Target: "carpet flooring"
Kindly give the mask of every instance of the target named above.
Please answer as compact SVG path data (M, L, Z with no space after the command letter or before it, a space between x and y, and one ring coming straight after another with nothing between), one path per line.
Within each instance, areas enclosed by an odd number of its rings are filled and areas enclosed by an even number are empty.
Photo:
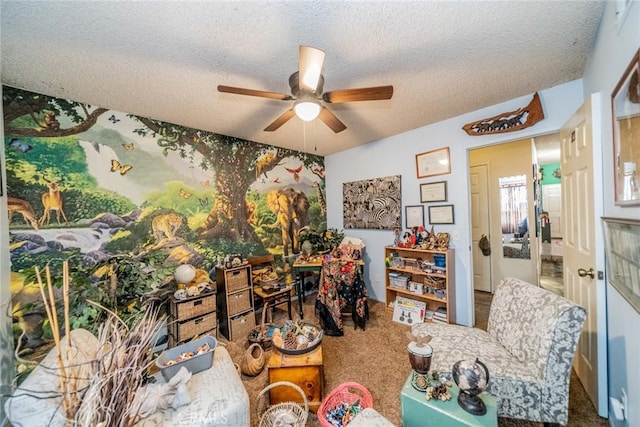
M324 395L346 381L354 381L366 387L371 393L375 409L395 425L401 427L400 391L410 372L410 367L406 350L408 340L405 334L409 327L392 321L391 316L383 303L370 301L370 318L364 331L360 329L354 330L351 319L345 319L345 335L341 337L324 336L322 344L324 364ZM608 426L607 421L599 417L574 373L571 378L570 393L569 426ZM252 426L258 426L260 418L268 403L263 399L257 400L257 395L269 384L266 368L256 377L241 376L250 398ZM221 344L225 345L236 363L240 364L248 343L239 341L229 342L221 337ZM499 427L540 427L542 423L536 423L500 418ZM315 294L308 296L304 305L305 321L317 322L314 310ZM307 425L313 427L320 425L315 415L310 412ZM480 304L476 303L476 309L487 311L483 315L486 320L490 301ZM286 317L286 312L277 309L274 314L275 320Z

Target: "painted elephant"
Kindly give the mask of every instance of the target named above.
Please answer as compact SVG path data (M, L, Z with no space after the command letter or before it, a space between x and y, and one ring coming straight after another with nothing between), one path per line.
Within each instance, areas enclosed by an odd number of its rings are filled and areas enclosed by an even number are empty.
M299 233L301 229L307 225L307 218L309 207L309 202L305 192L288 187L283 189L270 191L267 195L267 206L276 216L276 221L268 227L275 228L280 226L282 235L283 251L285 257L289 255L289 247L293 253L299 253Z

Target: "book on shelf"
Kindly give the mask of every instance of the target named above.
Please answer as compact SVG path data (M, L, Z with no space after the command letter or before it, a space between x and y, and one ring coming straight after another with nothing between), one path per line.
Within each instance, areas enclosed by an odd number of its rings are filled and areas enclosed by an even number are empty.
M438 321L442 322L447 323L447 312L446 307L438 307L435 311L432 317L432 320L437 322Z

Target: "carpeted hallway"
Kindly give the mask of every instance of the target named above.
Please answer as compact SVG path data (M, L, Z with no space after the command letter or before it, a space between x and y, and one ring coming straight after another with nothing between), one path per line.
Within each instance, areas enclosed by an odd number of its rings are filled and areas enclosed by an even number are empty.
M372 395L375 409L397 426L401 426L400 391L410 372L410 367L406 351L407 339L405 334L409 327L391 321L391 314L387 312L383 303L370 301L370 318L365 331L354 329L350 319L345 320L345 335L341 337L324 336L323 341L324 377L324 396L336 387L346 381L355 381L366 387ZM607 426L608 422L598 416L577 378L572 374L570 390L570 405L569 426ZM260 417L264 410L264 398L260 408L257 403L257 395L268 383L267 371L265 370L256 377L241 376L250 398L252 426L258 426ZM227 342L222 337L221 342L226 346L235 362L240 364L247 342ZM317 322L314 311L315 293L307 297L304 307L305 320ZM543 424L507 419L499 419L499 426L512 427L537 427ZM483 312L482 316L487 317L491 294L487 294L480 304L476 301L476 309ZM310 412L308 426L320 426L319 422L314 414ZM277 309L275 315L276 319L286 317L286 312ZM481 317L476 312L476 318Z

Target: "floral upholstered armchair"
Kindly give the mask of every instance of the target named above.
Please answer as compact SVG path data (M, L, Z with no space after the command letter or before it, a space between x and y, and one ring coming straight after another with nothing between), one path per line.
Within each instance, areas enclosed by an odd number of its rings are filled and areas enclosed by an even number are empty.
M569 383L574 355L586 316L585 309L560 296L519 279L507 278L498 285L491 305L487 331L456 325L425 323L414 325L411 332L415 335L431 335L433 351L431 368L450 380L452 366L457 360L477 358L487 366L490 374L490 380L486 391L498 399L498 416L554 424L567 425L568 418Z

